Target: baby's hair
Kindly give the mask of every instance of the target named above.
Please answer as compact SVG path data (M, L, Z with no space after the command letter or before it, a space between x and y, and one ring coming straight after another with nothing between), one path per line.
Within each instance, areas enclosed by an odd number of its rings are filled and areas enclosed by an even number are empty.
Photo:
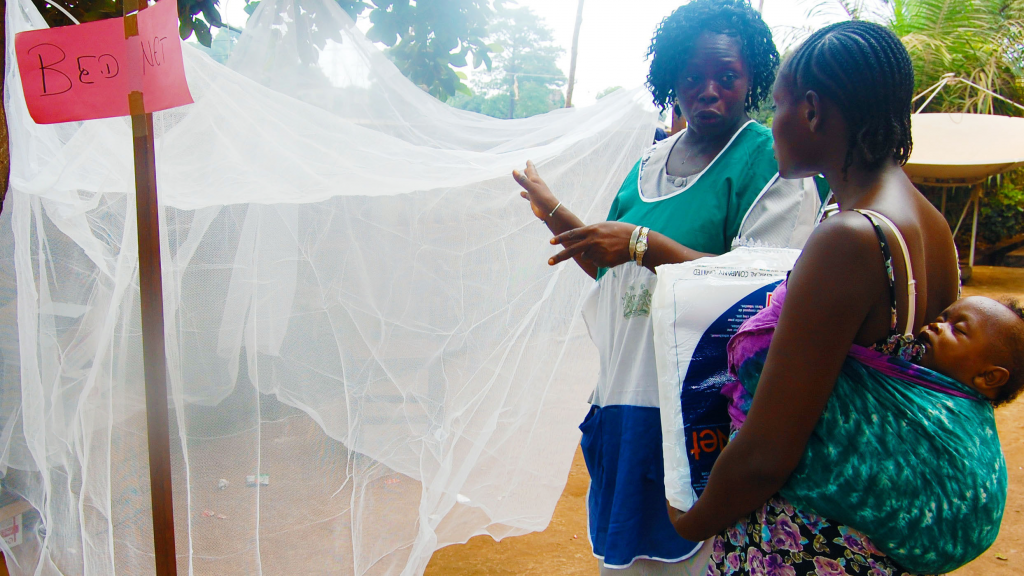
M1013 312L1020 320L1004 343L1010 358L1009 366L1005 367L1010 371L1009 381L1000 389L998 396L992 401L995 406L1007 404L1017 398L1024 389L1024 304L1015 299L1004 299L999 301Z
M646 83L653 97L654 104L663 110L673 105L676 98L675 84L691 56L697 39L703 31L736 36L742 44L741 52L750 77L749 89L745 103L745 111L757 110L770 95L780 59L769 28L760 15L746 0L695 0L679 7L659 24L646 55L652 60Z
M902 165L909 159L912 147L911 122L911 102L914 86L914 71L909 55L900 40L885 27L864 21L845 21L820 29L803 42L783 65L783 70L801 90L812 90L835 103L839 107L849 129L849 136L843 172L853 165L857 150L868 168L873 169L891 159Z

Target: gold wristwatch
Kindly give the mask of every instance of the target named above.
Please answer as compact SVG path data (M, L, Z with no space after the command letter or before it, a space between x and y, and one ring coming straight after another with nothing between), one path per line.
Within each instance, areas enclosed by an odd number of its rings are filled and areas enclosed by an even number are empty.
M644 226L640 231L636 242L635 251L635 261L638 266L643 266L643 259L648 247L648 234L650 229Z

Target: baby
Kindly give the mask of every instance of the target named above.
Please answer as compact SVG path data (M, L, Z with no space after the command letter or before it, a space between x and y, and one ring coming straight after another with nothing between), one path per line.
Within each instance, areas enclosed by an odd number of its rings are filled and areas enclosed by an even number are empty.
M958 300L941 313L938 319L924 327L916 339L926 347L919 364L960 382L985 396L995 406L1006 404L1016 398L1024 387L1024 306L1014 300L999 302L986 297L974 296Z

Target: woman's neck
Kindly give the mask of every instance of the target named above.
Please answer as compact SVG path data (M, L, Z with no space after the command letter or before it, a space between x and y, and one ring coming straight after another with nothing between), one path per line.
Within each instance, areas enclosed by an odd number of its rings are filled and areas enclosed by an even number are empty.
M848 210L866 207L875 201L878 192L884 189L889 182L893 182L895 178L905 177L901 167L893 161L889 161L876 168L868 169L857 161L844 172L840 164L823 170L822 174L828 182L836 200L842 210Z

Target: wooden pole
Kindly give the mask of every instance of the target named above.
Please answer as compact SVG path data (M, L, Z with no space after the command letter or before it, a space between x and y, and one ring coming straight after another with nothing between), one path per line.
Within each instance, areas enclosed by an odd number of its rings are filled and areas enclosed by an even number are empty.
M971 243L969 261L969 265L973 271L974 266L978 224L979 208L981 193L981 185L975 185L974 202L973 221L971 239Z
M572 107L572 99L575 81L575 75L578 53L578 43L583 14L584 0L579 0L571 49L571 57L565 107L568 108Z
M158 201L156 182L154 133L152 115L144 112L142 92L132 91L129 96L133 133L136 191L141 315L151 494L156 576L177 576L173 511L172 476L170 450L166 354L165 347ZM125 0L126 34L132 26L137 34L134 17L129 23L130 12L135 10L135 1ZM138 10L145 9L148 0L138 0Z

